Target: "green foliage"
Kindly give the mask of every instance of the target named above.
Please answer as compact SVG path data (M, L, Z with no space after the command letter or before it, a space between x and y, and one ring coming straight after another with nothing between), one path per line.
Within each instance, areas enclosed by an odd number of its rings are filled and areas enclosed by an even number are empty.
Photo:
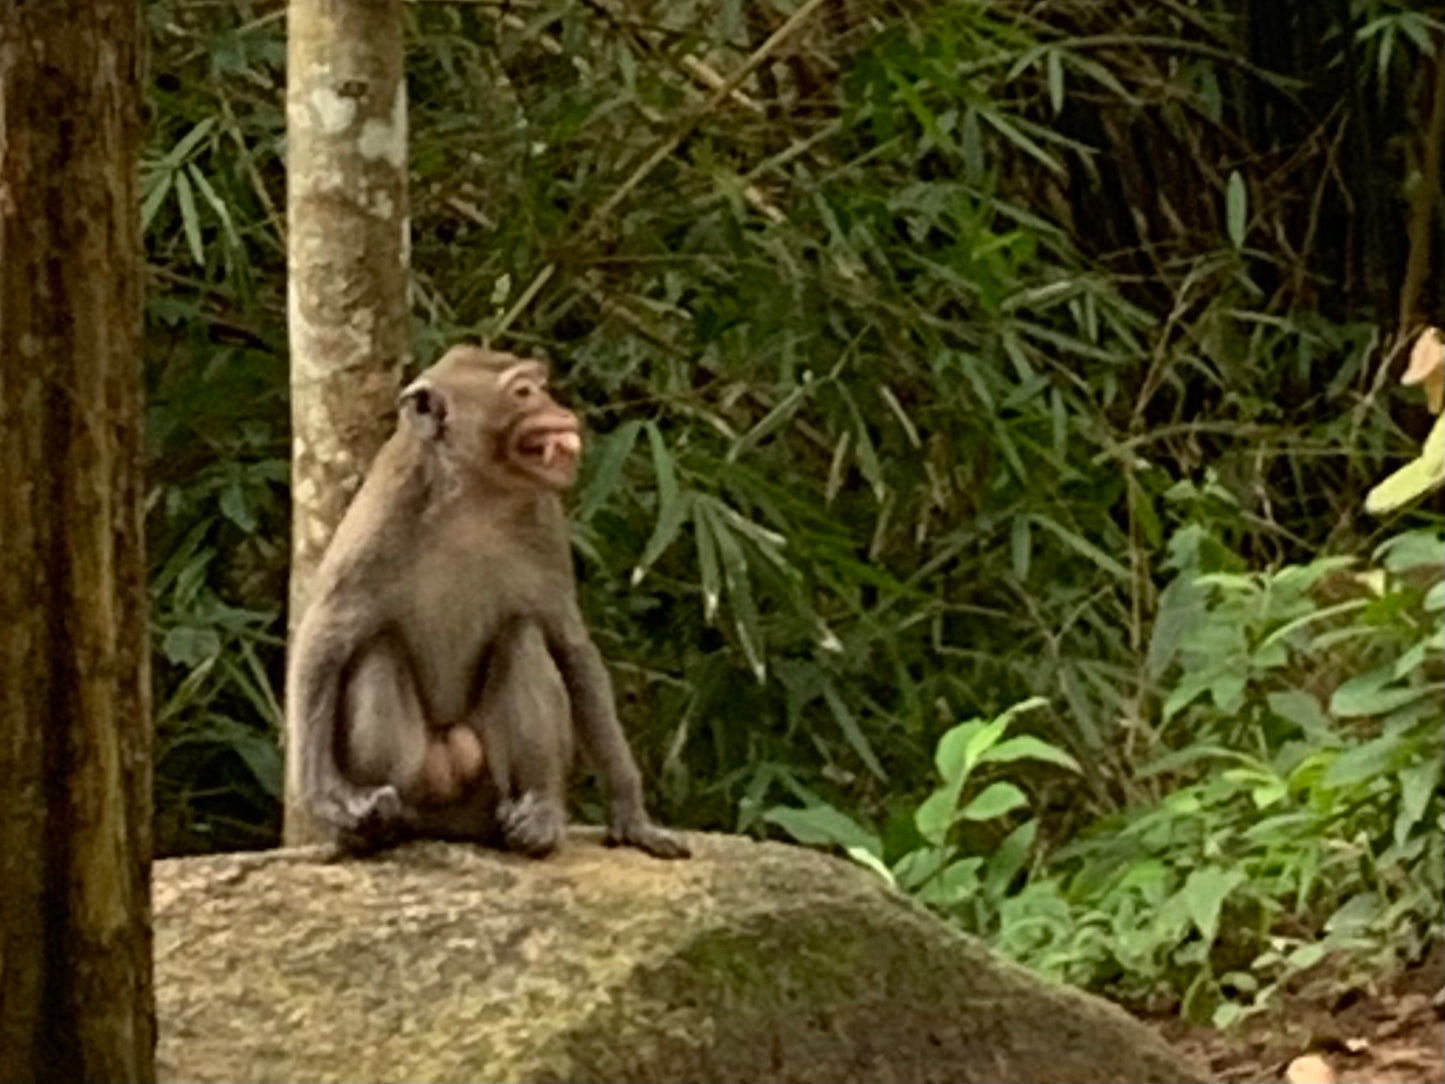
M1037 833L1037 819L1010 816L1031 807L1029 796L1017 785L994 774L983 786L971 785L977 771L1030 760L1077 773L1082 769L1068 753L1032 735L1004 736L1018 714L1044 706L1045 701L1036 698L1017 704L990 720L974 719L949 728L940 739L934 757L939 784L912 814L911 831L900 824L885 836L864 827L834 807L815 799L805 807L774 806L762 815L801 843L842 847L850 856L923 902L944 910L975 928L988 928L996 921L999 907L1028 859ZM974 825L998 822L994 843L982 854L958 830L967 822Z
M909 3L839 6L759 64L736 98L711 105L707 72L736 72L786 17L785 4L602 6L551 0L515 5L408 4L415 348L420 363L463 335L551 353L592 434L574 509L584 608L615 675L623 716L668 820L834 843L1042 970L1134 995L1173 990L1222 1020L1313 954L1347 949L1360 959L1438 932L1439 778L1426 776L1440 600L1394 566L1338 599L1321 594L1349 573L1319 553L1369 552L1381 529L1355 512L1390 457L1420 446L1413 418L1392 422L1377 294L1405 262L1357 222L1390 214L1423 120L1402 109L1438 25L1402 4L1358 3L1347 27L1332 6ZM154 81L141 207L154 283L147 315L161 851L260 844L275 837L286 536L283 23L275 6L147 0ZM1340 130L1339 103L1360 97L1370 123ZM1352 169L1334 168L1348 134Z
M1162 787L1162 799L1140 810L1105 819L1050 859L1069 921L1038 928L1013 949L1078 981L1114 982L1135 995L1171 985L1184 990L1187 1006L1226 1022L1266 1001L1279 977L1333 954L1379 964L1412 957L1441 933L1445 815L1441 799L1442 695L1445 691L1445 591L1440 574L1445 537L1434 530L1400 534L1380 548L1381 567L1353 576L1342 571L1350 562L1327 558L1261 575L1210 571L1201 531L1181 532L1172 548L1177 575L1165 606L1190 612L1187 630L1161 655L1174 678L1157 734L1165 750L1141 772Z
M1445 793L1442 789L1442 719L1445 715L1445 535L1440 530L1404 532L1380 547L1378 569L1348 576L1349 560L1325 558L1263 575L1204 571L1228 553L1199 526L1178 531L1170 547L1175 571L1156 630L1156 657L1172 679L1153 737L1160 752L1139 771L1161 797L1101 819L1048 855L1037 852L1038 819L1010 817L1011 830L978 850L962 848L950 837L959 823L1006 817L1032 804L1008 779L968 788L974 768L1029 759L1079 771L1072 757L1032 736L1002 738L1016 712L1040 705L1028 701L990 721L974 720L946 731L935 754L940 784L913 812L916 837L872 831L826 803L768 809L764 817L801 842L834 846L1044 973L1136 1000L1174 994L1187 1011L1225 1025L1268 1004L1282 979L1325 960L1377 970L1416 956L1445 930Z

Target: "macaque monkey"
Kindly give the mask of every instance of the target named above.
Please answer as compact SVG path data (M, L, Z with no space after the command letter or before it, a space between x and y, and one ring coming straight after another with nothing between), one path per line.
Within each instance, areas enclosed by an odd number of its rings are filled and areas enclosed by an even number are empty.
M400 394L398 429L382 448L329 545L293 645L286 690L290 758L304 803L352 849L369 849L409 835L478 840L537 857L555 850L566 833L565 793L575 734L598 768L608 796L608 841L669 859L690 853L681 836L653 823L644 807L640 775L616 715L610 678L579 611L561 494L576 478L581 446L579 419L551 398L545 363L464 345L455 347Z

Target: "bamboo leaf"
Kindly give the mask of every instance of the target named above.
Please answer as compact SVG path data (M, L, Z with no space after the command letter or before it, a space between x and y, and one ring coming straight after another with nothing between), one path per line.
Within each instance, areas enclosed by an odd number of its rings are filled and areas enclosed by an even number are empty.
M209 134L215 123L215 117L208 117L195 125L182 139L178 141L166 155L163 161L171 169L178 169L205 136Z
M694 533L704 605L704 620L710 624L715 617L721 594L721 585L718 562L717 545L711 520L710 501L700 499L695 502L693 518Z
M1129 581L1129 572L1122 564L1091 542L1048 517L1032 515L1033 522L1051 532L1069 547L1093 563L1102 570L1123 581Z
M837 690L831 679L826 679L822 688L824 699L847 741L872 774L882 781L886 781L887 777L871 746L856 719Z
M205 261L202 233L192 187L185 172L177 172L173 178L181 213L184 233L194 259L197 264L204 265Z
M1227 184L1226 223L1229 238L1236 249L1242 249L1245 241L1247 225L1247 192L1244 180L1239 170L1231 171Z
M1028 516L1020 515L1014 517L1011 526L1011 552L1014 575L1022 582L1026 582L1028 578L1032 546L1030 526Z
M647 429L658 487L658 515L653 532L632 574L631 581L634 586L640 583L646 572L675 539L690 510L691 494L680 493L671 454L655 424L648 422Z
M612 433L595 441L601 446L594 460L595 464L580 496L576 517L581 522L588 522L605 503L615 488L626 462L634 448L637 436L642 426L639 421L629 421L620 426Z
M714 519L712 523L719 553L722 559L723 576L740 643L749 665L760 684L766 680L766 669L760 621L752 595L746 559L738 540L720 520Z
M168 169L156 173L142 204L142 231L147 231L171 189L173 181L173 175Z
M749 450L783 427L794 416L812 386L808 385L800 385L791 391L730 448L724 460L730 463L736 461L740 455Z
M204 175L192 162L185 168L197 190L211 207L221 222L228 238L232 245L239 248L241 243L228 208L219 197Z

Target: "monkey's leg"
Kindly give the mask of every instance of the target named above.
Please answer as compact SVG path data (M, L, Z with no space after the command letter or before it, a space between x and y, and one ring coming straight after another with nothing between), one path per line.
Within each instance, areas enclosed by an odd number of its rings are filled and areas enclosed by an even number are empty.
M487 754L487 764L498 801L495 818L503 843L508 849L535 856L545 855L559 846L566 834L566 784L572 760L570 711L564 686L539 628L528 621L511 624L494 642L483 692L475 716Z
M478 700L465 721L452 728L453 739L461 729L475 734L482 751L480 780L467 787L457 802L420 809L419 830L427 836L475 841L538 857L555 850L566 834L565 796L572 755L570 716L565 689L537 628L519 621L504 628L492 643Z
M402 834L397 829L415 820L414 805L428 795L431 746L435 744L427 730L424 711L410 671L398 649L384 641L370 646L362 653L348 675L343 693L340 760L345 776L358 785L392 789L402 811L397 824L362 825L355 834L357 838L342 841L354 846L378 845Z

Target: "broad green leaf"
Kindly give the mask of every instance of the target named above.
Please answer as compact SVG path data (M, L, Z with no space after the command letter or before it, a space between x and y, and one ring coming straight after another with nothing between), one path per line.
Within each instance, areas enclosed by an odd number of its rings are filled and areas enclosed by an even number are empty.
M957 848L948 846L931 846L916 849L902 856L892 867L891 871L897 883L907 891L912 891L940 872L957 853Z
M1181 645L1189 631L1197 627L1205 615L1204 595L1199 586L1190 575L1178 575L1160 593L1156 617L1147 655L1147 672L1152 679L1159 680L1174 661Z
M1213 866L1204 866L1191 871L1181 891L1188 915L1203 937L1206 944L1212 944L1217 934L1220 911L1224 901L1232 891L1247 879L1241 870L1228 870Z
M178 625L167 631L162 643L162 651L168 661L180 667L194 667L220 653L222 644L215 628L186 625Z
M1211 1023L1213 1027L1222 1032L1230 1028L1244 1013L1244 1006L1235 1001L1222 1001L1215 1005L1211 1015Z
M1427 592L1423 601L1423 607L1427 613L1435 613L1445 609L1445 580L1433 585Z
M1352 896L1339 906L1325 922L1325 929L1329 934L1342 938L1348 938L1366 933L1380 918L1381 899L1375 892L1363 891Z
M1297 632L1314 624L1361 609L1369 605L1369 599L1351 599L1321 609L1312 611L1285 623L1264 639L1256 650L1255 654L1257 662L1260 653L1286 641Z
M1030 735L1007 738L979 756L979 763L1002 763L1028 759L1050 763L1075 772L1082 772L1081 766L1070 754L1049 743Z
M1027 797L1021 789L1011 783L1001 781L990 784L984 791L965 805L958 815L959 819L974 821L987 821L1028 805Z
M1293 724L1309 735L1324 735L1330 732L1330 722L1318 700L1314 695L1300 690L1290 690L1268 694L1267 700L1271 713Z
M1336 758L1325 773L1322 782L1325 787L1336 789L1348 787L1380 776L1394 768L1407 753L1397 735L1385 735L1345 751Z
M1210 695L1216 707L1226 713L1232 714L1242 708L1247 681L1244 675L1232 672L1226 672L1216 676L1209 686Z
M1235 170L1230 173L1227 184L1226 222L1229 239L1236 249L1243 249L1247 230L1248 196L1244 179L1239 171Z
M1009 714L1005 713L985 723L969 734L964 748L965 774L969 773L979 763L985 752L994 747L1010 725L1011 719Z
M878 836L832 806L822 804L804 808L777 806L769 808L763 815L764 820L780 827L800 843L816 846L831 845L860 848L875 857L882 856L882 847Z
M1374 561L1381 562L1389 572L1398 573L1421 567L1434 567L1440 570L1445 563L1445 534L1437 529L1422 529L1401 532L1392 536L1377 546L1372 555Z
M1442 765L1439 759L1431 758L1406 767L1397 774L1400 787L1399 811L1394 827L1394 837L1397 845L1403 846L1411 830L1422 822L1431 799L1436 793L1441 781Z
M1340 685L1331 696L1330 711L1339 718L1349 718L1382 715L1432 693L1428 688L1402 687L1393 684L1394 676L1392 666L1384 666L1352 678Z
M941 737L935 748L934 763L941 778L946 782L959 781L965 777L969 767L968 749L971 737L984 727L983 721L975 719L953 726Z
M238 527L247 532L254 531L258 522L254 511L248 503L244 489L239 484L231 484L222 489L219 500L219 506L223 514Z
M227 740L227 745L245 764L254 779L268 795L278 800L282 797L284 788L283 780L284 772L283 762L275 740L269 735L239 724Z
M915 810L914 823L922 838L935 846L942 846L953 823L961 786L953 784L947 784L928 796Z
M966 857L953 862L935 877L924 883L917 891L919 901L930 906L943 907L955 905L974 895L979 887L979 871L984 861L977 857Z

